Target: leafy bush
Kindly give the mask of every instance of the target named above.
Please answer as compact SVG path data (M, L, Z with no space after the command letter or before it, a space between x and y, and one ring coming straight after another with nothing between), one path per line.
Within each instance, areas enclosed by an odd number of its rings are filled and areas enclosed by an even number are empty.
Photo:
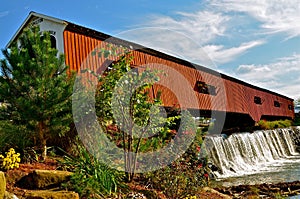
M78 157L65 156L62 164L74 173L71 177L70 181L63 186L75 191L82 197L93 198L103 198L106 196L113 195L117 192L119 188L124 188L123 181L124 174L110 168L106 165L100 162L90 154L86 149L82 147L78 147L79 151Z
M295 114L295 118L293 122L293 126L300 126L300 115L299 114Z
M182 198L195 195L200 188L209 184L209 174L210 170L208 167L206 158L200 158L200 153L203 133L199 130L196 135L195 139L189 148L181 158L164 168L156 171L144 174L144 181L147 182L147 186L156 189L160 190L169 198Z

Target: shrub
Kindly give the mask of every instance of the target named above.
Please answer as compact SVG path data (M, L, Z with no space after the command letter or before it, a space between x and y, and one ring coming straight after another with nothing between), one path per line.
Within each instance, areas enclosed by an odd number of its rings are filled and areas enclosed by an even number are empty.
M195 195L201 187L209 185L209 176L210 170L207 163L207 158L200 158L200 153L203 133L199 130L196 135L195 139L187 151L183 154L181 158L166 167L156 171L144 174L144 180L148 183L147 186L151 186L152 188L160 190L169 198L181 198L188 197L193 198L193 195Z
M100 162L90 154L88 152L85 148L79 146L79 153L78 157L66 156L64 158L63 165L74 173L71 177L70 181L66 184L64 186L69 189L76 191L81 197L94 198L103 198L106 196L113 195L117 192L119 188L124 188L123 181L124 174L108 167L108 166Z

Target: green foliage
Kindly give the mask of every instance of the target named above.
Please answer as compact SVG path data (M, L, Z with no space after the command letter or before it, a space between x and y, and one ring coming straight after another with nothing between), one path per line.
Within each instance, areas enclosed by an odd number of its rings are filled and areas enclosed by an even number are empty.
M207 184L208 176L207 166L205 160L199 159L200 147L202 140L202 133L199 131L196 135L196 128L195 123L191 115L188 111L183 111L180 116L177 114L169 113L170 117L166 118L161 111L162 103L158 92L155 99L151 98L148 92L151 87L159 78L162 72L143 68L131 69L131 62L133 58L130 53L125 53L124 55L120 55L104 73L99 76L94 71L89 71L91 74L96 75L99 81L95 97L96 114L99 122L109 139L115 143L115 145L124 150L124 168L127 182L133 179L138 164L137 159L138 153L156 151L169 144L177 147L173 147L167 152L158 157L153 157L155 162L159 161L160 165L165 165L165 168L150 173L144 177L155 187L160 189L168 193L169 198L177 198L177 196L184 196L195 191L202 185ZM176 156L187 148L195 138L195 141L187 152L180 159L168 166L164 163L170 156L175 154ZM109 50L98 49L92 54L105 57L114 55ZM91 107L86 107L82 113L88 113ZM104 147L98 143L99 147ZM148 158L147 161L153 161ZM87 129L90 126L86 125Z
M51 47L50 36L48 32L40 33L39 27L33 27L29 29L25 29L18 39L18 42L13 43L10 48L2 51L5 58L0 61L0 70L2 74L0 77L0 99L6 104L6 108L1 108L0 113L0 125L1 133L9 134L14 137L18 137L23 140L26 139L37 144L37 138L42 148L46 148L47 140L55 137L64 135L69 130L69 126L72 120L71 107L71 101L73 77L72 74L67 74L67 68L64 63L63 55L57 55L58 51ZM3 125L5 123L14 126L15 132L11 131ZM22 136L22 132L25 128L25 138ZM26 145L29 143L23 143Z
M260 120L258 123L258 124L260 128L260 129L267 130L279 128L283 128L290 127L292 124L292 122L293 121L285 119L287 120L280 120L272 121Z
M202 138L203 134L200 130L198 130L194 140L187 151L182 155L182 157L166 167L156 171L144 174L144 181L147 182L147 186L160 190L169 198L182 198L191 196L191 198L198 192L201 187L209 185L209 176L210 170L207 164L207 158L200 158L200 153L204 153L200 147L203 142ZM193 122L187 118L185 126L189 129L193 128Z
M178 117L165 118L161 111L162 103L159 92L154 99L149 96L149 90L154 83L159 80L159 76L160 72L156 70L131 68L132 56L126 49L123 49L124 54L120 55L116 53L112 46L108 46L108 49L97 49L94 54L105 58L109 56L113 56L117 57L117 61L113 62L111 66L102 74L98 76L99 84L95 97L96 102L95 105L97 117L100 124L110 138L116 145L124 150L124 168L128 181L132 180L136 170L137 160L139 152L144 152L154 150L161 147L166 144L170 134L169 128ZM95 75L95 71L90 73Z
M25 125L15 125L13 121L4 120L0 120L0 149L1 151L5 151L12 147L18 149L22 149L33 144L32 136L31 138L30 136L30 131L27 130Z
M4 158L4 156L0 154L0 156L1 168L5 170L11 170L9 169L19 168L19 164L21 160L20 157L20 153L16 153L14 149L12 148L10 148L8 152L5 153L6 156Z
M123 175L122 173L117 171L110 168L106 165L100 162L90 154L88 152L85 148L78 146L79 152L78 150L79 155L77 157L67 156L64 157L64 161L62 163L65 168L67 168L74 173L71 177L70 181L64 185L69 189L73 190L80 194L81 197L94 198L105 198L109 196L113 195L122 188L126 188L122 182L124 182Z
M300 126L300 117L298 116L296 116L293 122L293 126Z

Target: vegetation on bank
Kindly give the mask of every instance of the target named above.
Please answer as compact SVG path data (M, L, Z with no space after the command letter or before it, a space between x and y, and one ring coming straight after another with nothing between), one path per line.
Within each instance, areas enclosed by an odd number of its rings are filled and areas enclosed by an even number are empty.
M292 126L293 122L294 121L290 120L286 119L287 120L278 120L272 121L260 120L258 123L259 128L263 130L270 130L278 128L286 128Z

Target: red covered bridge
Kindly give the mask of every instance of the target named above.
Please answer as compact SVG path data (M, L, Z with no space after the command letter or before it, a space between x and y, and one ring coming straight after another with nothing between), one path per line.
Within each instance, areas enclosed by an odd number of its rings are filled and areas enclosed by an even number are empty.
M152 63L164 65L176 70L184 77L193 89L192 91L196 98L197 103L190 103L190 96L181 96L181 105L192 110L200 110L200 114L210 115L212 111L226 114L226 122L229 126L241 121L249 121L256 122L262 119L294 119L294 110L293 99L282 95L247 83L232 77L219 73L215 71L160 52L140 45L125 41L97 31L62 20L36 13L31 12L7 46L8 48L12 41L16 40L23 28L31 24L39 24L42 31L50 31L53 45L61 52L64 53L66 58L66 64L73 70L79 71L86 59L96 46L106 47L108 42L129 47L130 45L134 49L133 53L134 59L132 65L135 67ZM171 91L180 90L184 91L187 87L179 81L167 82L168 88L160 85L156 85L152 87L153 94L158 90L162 90L162 99L166 107L171 107L178 102L178 97ZM103 62L100 58L95 57L91 59L87 65L90 69L96 71Z

